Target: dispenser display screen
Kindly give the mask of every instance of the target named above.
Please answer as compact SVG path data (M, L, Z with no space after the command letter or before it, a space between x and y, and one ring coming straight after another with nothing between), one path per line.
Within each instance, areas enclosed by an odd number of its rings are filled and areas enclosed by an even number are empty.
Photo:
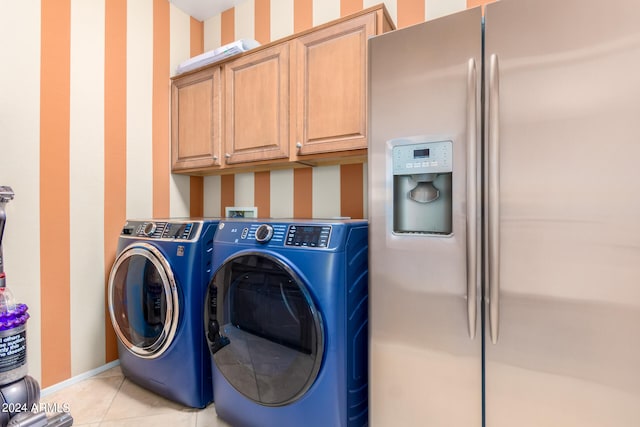
M414 155L414 158L428 158L430 155L430 149L426 148L427 149L418 149L413 151Z

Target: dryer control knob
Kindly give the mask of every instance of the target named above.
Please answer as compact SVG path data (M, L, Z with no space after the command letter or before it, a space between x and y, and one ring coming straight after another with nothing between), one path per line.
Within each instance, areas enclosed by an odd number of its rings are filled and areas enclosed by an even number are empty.
M149 222L145 224L142 231L145 236L150 237L152 236L156 229L156 224L153 222Z
M267 224L261 224L257 229L255 233L255 240L261 243L265 243L269 241L272 237L273 235L273 228L271 225Z

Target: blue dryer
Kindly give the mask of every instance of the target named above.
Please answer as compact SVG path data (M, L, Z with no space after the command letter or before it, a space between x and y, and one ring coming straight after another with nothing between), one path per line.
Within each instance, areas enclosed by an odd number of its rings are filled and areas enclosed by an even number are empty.
M260 222L254 219L221 221L216 234L213 261L214 274L208 288L205 310L207 339L213 358L213 383L217 415L235 427L294 426L362 426L368 423L368 369L367 356L368 334L368 229L366 221L276 221Z
M134 382L169 399L190 407L203 408L213 400L210 356L205 338L202 306L212 271L213 240L219 220L203 219L185 220L128 220L124 226L119 239L117 257L111 270L108 285L108 304L112 323L118 339L118 349L121 368L125 376Z

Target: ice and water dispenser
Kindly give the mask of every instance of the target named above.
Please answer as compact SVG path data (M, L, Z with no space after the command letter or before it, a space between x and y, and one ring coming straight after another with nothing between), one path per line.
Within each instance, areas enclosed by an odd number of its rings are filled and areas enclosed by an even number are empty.
M437 235L448 235L452 233L452 141L417 142L413 139L408 144L406 139L390 140L392 156L393 190L393 233L403 233Z

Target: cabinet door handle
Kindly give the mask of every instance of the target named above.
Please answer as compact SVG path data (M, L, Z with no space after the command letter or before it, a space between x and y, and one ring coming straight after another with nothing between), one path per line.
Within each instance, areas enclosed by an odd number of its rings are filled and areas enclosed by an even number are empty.
M218 160L218 156L216 155L214 155L213 158L214 161L217 161Z
M231 158L231 154L227 153L225 154L225 158Z
M301 142L297 142L296 145L296 147L298 150L302 148L302 144Z

